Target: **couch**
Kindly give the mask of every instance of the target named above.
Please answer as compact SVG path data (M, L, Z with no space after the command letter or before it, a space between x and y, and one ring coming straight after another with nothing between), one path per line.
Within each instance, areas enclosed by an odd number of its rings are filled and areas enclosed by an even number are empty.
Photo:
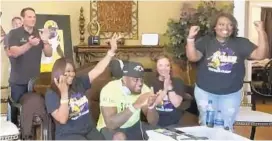
M97 123L99 116L100 112L99 103L100 92L104 85L105 86L110 80L121 78L122 76L121 68L118 66L119 64L116 60L112 60L110 64L100 76L92 82L92 86L91 89L87 90L86 93L89 103L90 108L94 122ZM186 126L195 125L199 124L198 123L197 118L198 113L195 102L193 100L190 108L185 113L181 118L181 123ZM50 73L44 73L36 80L34 88L37 93L44 95L46 91L50 84ZM81 67L77 69L76 70L76 75L78 76L85 75L94 67L97 62L93 62L89 64L89 65ZM144 78L146 82L151 77L149 76L154 76L154 72L146 72ZM191 87L187 86L186 91L193 96L192 89ZM49 135L51 135L52 131L50 131ZM50 136L49 139L53 139ZM126 61L123 62L126 63Z

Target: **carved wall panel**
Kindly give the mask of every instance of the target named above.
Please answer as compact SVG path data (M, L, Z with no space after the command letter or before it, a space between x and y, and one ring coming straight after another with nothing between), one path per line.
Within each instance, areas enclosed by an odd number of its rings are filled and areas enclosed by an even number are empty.
M136 1L99 1L95 0L91 2L91 16L90 18L92 23L95 23L97 20L100 25L100 38L110 38L115 32L120 33L122 33L125 39L138 39L138 2ZM91 27L88 27L93 31L97 31L97 26L94 25L96 24L91 24Z

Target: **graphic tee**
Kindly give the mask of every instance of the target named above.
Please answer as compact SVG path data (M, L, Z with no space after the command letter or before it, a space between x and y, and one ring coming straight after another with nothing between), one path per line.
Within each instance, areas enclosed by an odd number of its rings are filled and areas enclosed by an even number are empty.
M156 108L157 111L166 112L172 112L174 110L174 106L173 105L170 101L168 96L166 96L163 98L163 102L162 100L161 102Z
M159 115L159 120L158 125L162 127L165 127L170 125L177 124L181 118L182 114L182 110L180 110L174 107L174 106L170 101L168 95L164 97L160 104L156 106L156 110L158 111ZM182 80L178 78L171 78L174 92L184 98L183 93L184 95L184 84ZM160 90L163 90L164 84L164 82L156 78L151 80L150 85L154 88L154 92L156 93Z
M197 77L196 84L202 89L208 92L221 95L228 94L235 92L241 89L243 85L243 81L245 73L245 66L244 61L248 58L255 48L256 48L254 44L247 39L239 37L230 38L224 43L220 43L215 37L209 36L205 36L196 41L196 49L200 51L203 55L202 59L197 63Z
M74 93L76 94L72 94L70 99L69 108L70 106L69 118L72 120L76 120L80 117L85 115L89 113L88 102L88 98L87 100L86 96L81 93Z
M233 66L233 65L237 63L237 57L235 53L232 49L227 47L228 48L219 48L218 51L214 52L211 56L207 58L208 64L208 70L217 73L227 73L225 74L231 73Z
M125 94L124 90L122 88L122 84L121 79L117 80L114 80L110 82L101 90L100 97L100 107L116 107L117 109L117 113L119 113L125 110L126 109L137 100L140 95L141 94ZM135 124L140 120L140 109L137 110L137 111L133 113L133 114L129 119L129 120L124 123L120 128L127 128L131 127ZM97 129L99 130L105 127L106 126L102 113L100 113L99 118L97 125ZM142 88L142 94L149 92L150 92L150 88L148 87L144 84Z
M69 116L68 120L66 124L60 124L59 122L55 121L56 127L56 139L58 139L58 137L63 136L67 134L85 134L92 129L95 128L95 124L93 122L89 108L88 104L88 100L85 94L86 90L90 88L91 86L90 81L88 76L81 76L83 77L78 77L74 78L72 86L74 89L71 93L70 91L69 101L68 106L69 104ZM51 89L48 89L45 96L46 107L48 113L51 113L58 109L60 105L60 97L56 92Z

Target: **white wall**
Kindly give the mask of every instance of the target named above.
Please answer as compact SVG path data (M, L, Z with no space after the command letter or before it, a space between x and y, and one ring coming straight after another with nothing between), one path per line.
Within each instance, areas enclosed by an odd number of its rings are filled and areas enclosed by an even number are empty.
M253 21L260 21L261 19L261 8L264 7L271 7L272 9L272 1L248 1L247 17L248 17L245 29L247 30L247 33L245 37L246 37L253 42L253 43L258 44L258 34L253 23L255 22ZM246 75L245 80L250 81L251 81L251 77L252 71L251 66L253 65L249 64L252 62L246 62ZM249 87L246 86L246 90L249 90Z

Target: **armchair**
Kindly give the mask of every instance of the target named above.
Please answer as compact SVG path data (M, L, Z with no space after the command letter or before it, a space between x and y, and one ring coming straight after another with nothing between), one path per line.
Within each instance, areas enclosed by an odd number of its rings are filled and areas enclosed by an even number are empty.
M29 99L29 95L35 95L37 94L33 87L37 79L38 78L32 78L28 83L28 92L26 93L21 97L19 102L16 102L12 99L11 94L10 92L8 95L8 99L10 102L11 106L12 106L18 109L19 112L18 117L18 126L20 134L19 137L21 139L27 139L25 140L34 139L32 140L37 139L37 129L40 128L41 128L41 132L40 133L41 139L46 139L46 136L45 138L44 133L46 133L47 127L43 125L48 125L43 123L45 122L45 119L41 118L41 116L36 114L33 115L33 117L31 117L32 121L31 125L31 134L24 132L24 128L25 128L22 123L26 122L25 121L23 114L23 110L24 100L25 102L28 97Z

